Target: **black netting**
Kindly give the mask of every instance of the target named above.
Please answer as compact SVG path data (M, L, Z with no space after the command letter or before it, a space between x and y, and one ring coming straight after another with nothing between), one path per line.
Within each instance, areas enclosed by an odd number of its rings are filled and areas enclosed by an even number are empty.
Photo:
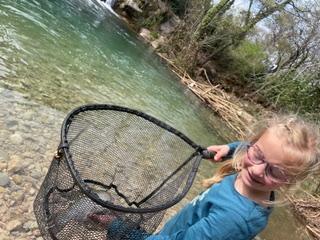
M141 239L145 238L144 233L152 233L160 223L166 209L178 202L186 194L190 187L202 156L200 147L195 144L181 133L149 116L137 111L120 107L105 105L91 105L74 110L66 119L63 125L61 143L59 150L60 156L53 159L47 175L34 202L34 208L41 233L45 239L56 239L60 240L81 239L131 239L139 235Z

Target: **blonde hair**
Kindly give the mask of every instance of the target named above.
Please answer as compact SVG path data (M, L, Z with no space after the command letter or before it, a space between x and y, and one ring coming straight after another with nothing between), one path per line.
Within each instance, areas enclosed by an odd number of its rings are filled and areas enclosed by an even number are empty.
M261 136L267 132L274 134L281 139L283 143L281 147L283 148L284 152L288 159L285 167L292 180L287 186L287 190L294 185L304 180L310 173L319 173L320 165L319 134L319 129L315 126L294 115L289 115L287 116L277 116L263 122L261 121L249 134L248 142L253 143L257 141ZM241 171L243 158L246 151L245 145L240 145L235 152L232 159L225 162L223 164L217 171L213 177L203 181L203 186L208 187L221 181L226 176Z

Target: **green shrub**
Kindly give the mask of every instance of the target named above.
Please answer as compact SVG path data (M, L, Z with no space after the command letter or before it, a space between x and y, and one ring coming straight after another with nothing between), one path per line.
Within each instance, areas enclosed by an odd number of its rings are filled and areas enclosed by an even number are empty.
M286 72L273 74L265 78L264 82L260 83L262 87L261 93L268 102L277 108L285 109L291 112L298 112L302 114L312 116L312 118L316 119L320 117L319 115L313 113L320 113L320 86L318 80L316 80L312 74L300 74L296 71L290 71Z
M236 48L230 51L230 57L231 61L228 68L231 72L235 74L242 80L247 80L254 76L259 75L265 71L265 66L263 62L266 58L266 54L260 45L249 41L245 40Z

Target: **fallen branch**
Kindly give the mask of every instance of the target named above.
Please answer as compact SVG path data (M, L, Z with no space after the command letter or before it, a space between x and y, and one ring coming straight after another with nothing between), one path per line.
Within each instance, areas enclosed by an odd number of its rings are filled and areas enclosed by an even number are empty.
M310 193L304 192L306 196L302 198L297 198L293 196L287 196L287 199L291 202L294 212L298 215L300 220L302 220L310 234L316 239L320 239L320 198L312 195Z
M183 71L178 67L169 59L160 54L159 54L162 58L168 62L172 68L172 70L189 89L203 101L208 104L208 106L222 118L226 123L236 134L239 138L243 138L245 136L245 132L249 130L248 127L255 121L253 116L248 113L239 105L234 103L235 99L231 99L230 95L226 94L220 87L219 85L212 85L209 81L210 85L201 83L195 81L184 71Z

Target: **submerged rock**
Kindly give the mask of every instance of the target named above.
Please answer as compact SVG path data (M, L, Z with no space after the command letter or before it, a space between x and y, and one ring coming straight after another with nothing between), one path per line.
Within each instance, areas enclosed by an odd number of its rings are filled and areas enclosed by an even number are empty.
M1 187L5 187L9 185L10 181L10 180L7 174L3 173L0 172L0 185Z
M22 143L23 139L19 133L14 133L16 134L12 134L9 139L10 139L11 143L14 143L12 144L18 145Z

